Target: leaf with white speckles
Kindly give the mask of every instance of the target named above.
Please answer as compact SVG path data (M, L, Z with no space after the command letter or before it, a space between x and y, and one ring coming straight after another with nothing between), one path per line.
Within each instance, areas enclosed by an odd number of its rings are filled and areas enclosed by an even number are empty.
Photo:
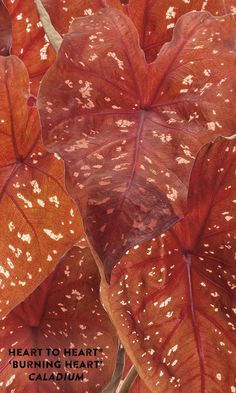
M13 32L13 44L11 53L19 57L25 64L29 72L31 85L30 86L32 94L37 95L40 82L47 69L55 62L55 53L46 36L38 15L37 9L33 0L3 0L9 12L11 20ZM77 17L88 15L96 11L105 6L103 0L86 0L80 1L64 0L59 7L58 0L54 1L43 0L42 2L49 14L52 22L55 27L60 34L65 34L68 30L70 23ZM119 9L120 5L119 0L109 0L111 5L116 5ZM3 8L4 18L6 14ZM4 29L4 36L7 37Z
M216 15L222 15L231 12L235 12L236 8L234 0L228 0L224 2L221 0L210 0L178 1L173 8L171 0L163 0L161 8L158 2L154 2L139 0L131 0L128 5L121 5L122 1L118 0L84 0L80 1L70 0L63 0L58 7L58 0L43 0L42 2L49 14L52 22L54 26L60 34L66 34L73 20L78 17L90 15L107 6L114 7L121 10L131 18L138 30L140 38L140 44L145 53L148 62L153 61L163 44L171 39L174 27L176 22L179 17L187 12L194 10L207 10ZM30 0L3 0L10 14L13 30L13 41L12 54L19 56L27 66L30 75L31 85L31 92L36 95L37 93L40 81L47 70L53 63L55 59L55 54L46 37L40 21L38 15L34 2ZM7 48L11 46L9 26L7 21L7 36L5 30L3 30L4 36L7 41ZM7 15L2 5L2 9L0 13L4 18L5 23Z
M53 25L59 33L63 35L63 34L67 33L71 24L75 18L80 17L91 15L103 8L109 5L117 8L122 9L121 5L120 0L79 0L81 1L73 0L65 0L61 1L62 5L58 8L58 0L41 0L50 17ZM57 7L57 13L54 12Z
M236 349L235 333L236 327L236 268L235 264L236 246L235 240L236 234L235 222L236 210L236 139L230 140L218 138L214 143L204 146L197 157L191 177L188 199L188 212L183 220L160 237L134 247L115 267L112 274L110 288L104 281L102 293L103 300L128 354L134 363L140 375L153 393L171 393L175 392L188 393L217 393L234 392L236 388L235 379Z
M32 94L37 95L39 84L44 74L53 63L55 59L55 54L46 37L39 18L35 4L33 0L3 0L9 12L12 25L13 43L11 53L19 57L25 64L28 70L30 78L30 87Z
M235 39L236 27L230 16L223 18L216 18L207 13L191 13L181 18L176 26L173 41L163 47L156 62L147 64L140 48L136 29L130 20L122 13L114 9L107 9L90 16L73 21L70 32L65 37L56 62L44 78L39 96L39 106L43 128L44 142L49 150L59 153L66 163L67 189L79 205L90 241L104 263L107 277L117 261L129 247L165 230L182 216L185 206L189 176L195 157L201 146L219 134L229 135L235 131L236 123L234 100L235 96Z
M56 29L62 34L67 32L71 23L73 22L74 18L88 15L92 15L104 7L111 6L121 10L132 20L138 30L140 41L140 45L144 52L147 60L150 63L155 60L162 46L167 42L171 41L173 30L178 19L183 15L192 11L207 11L216 16L225 15L231 13L236 14L236 4L235 0L174 0L162 0L160 5L160 1L138 0L127 0L122 1L118 0L83 0L79 1L73 0L63 0L63 5L57 8L59 12L55 13L55 9L59 0L43 0L43 4L47 10Z
M145 53L146 58L148 62L154 61L162 46L172 38L173 30L178 19L185 14L192 11L208 11L212 14L218 16L227 14L231 12L236 14L236 4L235 0L164 0L160 1L138 0L129 0L127 5L124 10L131 19L132 19L138 30L140 38L140 44Z
M9 14L7 10L2 1L3 0L0 0L0 55L3 56L9 55L10 50L12 43L12 39L11 22Z
M100 393L111 377L115 364L118 344L115 331L99 300L99 287L100 281L98 271L89 250L73 247L61 261L54 272L22 303L13 310L4 320L0 321L0 341L4 343L4 349L0 353L1 364L0 373L0 383L1 393L10 393L14 391L18 393L58 392L65 393ZM83 373L83 380L72 381L40 382L28 381L29 373L46 373L48 379L52 372L67 374L69 372L81 375ZM37 370L30 367L14 369L8 363L12 359L19 361L55 361L60 360L59 368L53 367L41 367ZM20 356L8 355L8 349L17 349L22 348L29 351L33 348L42 348L42 356ZM64 357L46 356L46 348L60 348L62 356L65 348L77 351L77 355ZM77 367L65 367L65 361L77 361ZM85 352L89 348L91 355L78 355L81 349ZM88 361L99 361L89 367ZM85 368L83 368L82 362L85 362Z
M0 89L1 95L0 118L0 210L1 220L0 243L0 315L3 316L19 303L40 284L45 277L54 269L59 259L77 240L82 232L82 224L76 207L65 191L64 180L64 166L62 160L46 151L42 144L41 137L41 130L37 110L27 105L28 93L28 75L24 64L14 56L0 57Z

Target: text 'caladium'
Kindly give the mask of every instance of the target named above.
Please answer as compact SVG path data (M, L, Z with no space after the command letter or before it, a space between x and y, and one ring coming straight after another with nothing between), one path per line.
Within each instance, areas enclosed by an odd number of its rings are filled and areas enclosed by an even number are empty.
M133 245L162 232L177 221L183 215L190 171L195 157L201 146L218 134L231 135L235 130L234 103L235 86L234 77L236 26L231 16L215 18L208 13L191 13L181 18L176 26L172 42L163 46L155 63L148 64L140 47L137 32L131 20L117 10L108 8L88 17L80 18L73 23L69 33L65 37L56 62L44 78L39 96L39 106L43 130L44 141L49 151L57 152L66 162L67 189L79 205L89 239L103 262L108 278L112 268L125 251Z
M236 171L236 139L228 140L219 137L216 142L205 146L198 155L191 177L188 199L188 212L184 219L166 233L143 244L136 246L124 256L114 269L111 278L111 287L104 283L102 294L108 310L129 355L146 384L153 393L193 392L210 393L231 393L236 391L235 377L236 347L235 333L236 327L236 299L235 295L236 285L236 231L235 227L236 199L235 175Z
M22 303L13 310L4 320L0 321L0 340L1 344L0 367L0 387L2 393L10 393L14 391L18 393L60 392L65 393L100 393L111 377L115 364L117 349L116 333L99 300L99 290L100 278L95 264L88 249L81 249L77 247L73 247L60 262L54 272ZM55 379L58 374L71 375L71 380ZM55 380L44 380L36 379L39 373L44 378L49 379L54 372ZM48 355L46 348L60 350L60 355L54 352ZM37 351L35 355L30 352L33 348L40 348L41 352ZM83 375L83 379L75 380L76 374ZM41 366L34 366L34 362L41 362ZM28 351L28 355L23 356L24 349Z

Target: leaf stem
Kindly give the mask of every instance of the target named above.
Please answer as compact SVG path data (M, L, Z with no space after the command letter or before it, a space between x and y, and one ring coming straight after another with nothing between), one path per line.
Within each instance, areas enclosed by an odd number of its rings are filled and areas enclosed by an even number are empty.
M117 388L119 385L123 370L125 361L125 352L123 346L120 345L119 348L117 356L117 360L115 370L113 374L112 378L110 382L105 388L102 392L103 393L116 393L117 389Z
M129 391L131 386L135 380L137 376L138 375L136 370L134 366L132 366L124 380L122 384L118 390L117 393L128 393Z
M41 0L34 0L38 13L39 13L39 17L49 41L52 46L57 53L59 49L62 42L62 38L61 36L56 30L52 24L50 17L45 8L43 5Z

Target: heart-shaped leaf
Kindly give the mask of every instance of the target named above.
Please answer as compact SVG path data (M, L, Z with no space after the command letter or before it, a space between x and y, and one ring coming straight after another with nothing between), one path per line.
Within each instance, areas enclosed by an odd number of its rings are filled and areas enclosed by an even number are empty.
M233 115L235 87L234 66L236 55L234 50L236 26L230 16L223 18L216 18L207 13L191 13L181 18L176 27L173 41L163 47L155 63L147 64L139 45L137 32L130 19L117 10L108 8L93 15L74 21L70 33L65 36L57 61L44 78L39 96L39 106L43 128L44 141L49 150L59 153L66 162L67 189L79 205L90 241L104 263L107 277L115 264L129 247L163 231L176 222L183 213L190 171L195 157L201 146L219 134L230 135L235 128L236 119Z
M3 0L0 0L0 54L1 56L5 56L9 55L11 46L12 44L12 30L10 17L8 12L2 1Z
M13 310L5 319L0 322L0 338L4 347L1 351L0 383L1 393L28 393L55 393L59 391L63 393L100 393L111 377L115 364L117 349L116 333L110 321L99 300L99 287L100 281L97 269L89 250L73 247L58 265L55 271L22 303ZM59 374L83 374L83 380L58 380L44 381L36 380L36 375L41 374L49 378L52 373ZM22 362L26 361L41 362L41 367L35 368L31 366L23 368L13 368L14 361ZM21 356L16 351L20 349L31 352L31 348L41 348L41 355L38 350L35 355ZM54 352L55 356L47 354L46 348L60 350L59 356ZM54 362L57 361L57 365L46 367L46 363ZM77 362L66 366L65 362Z
M235 183L236 163L236 140L227 140L219 137L216 142L205 146L199 154L192 172L188 200L188 212L184 219L158 239L153 239L133 249L125 255L113 270L111 278L111 287L104 283L102 295L121 339L140 375L153 393L171 393L175 392L188 393L223 393L236 391L235 374L236 350L235 330L236 326L236 270L235 259L236 245L235 241L236 189Z
M64 166L62 161L56 156L45 151L41 141L41 130L37 110L27 105L28 94L28 75L24 64L14 56L0 57L0 89L1 93L0 122L0 202L1 221L0 242L0 314L4 315L19 303L39 285L55 267L59 259L77 240L82 233L82 226L76 207L67 194L64 187Z

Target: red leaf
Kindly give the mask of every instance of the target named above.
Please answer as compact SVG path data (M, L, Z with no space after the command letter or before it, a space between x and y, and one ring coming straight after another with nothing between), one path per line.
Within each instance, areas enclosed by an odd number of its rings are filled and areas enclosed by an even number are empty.
M55 54L46 37L44 30L41 26L35 4L33 0L4 0L6 6L10 14L12 24L13 36L13 44L11 53L19 57L25 64L29 73L31 84L30 88L33 94L37 95L39 84L44 74L53 63L55 59Z
M53 25L57 31L61 34L67 33L71 24L75 18L80 17L91 15L100 10L108 5L115 7L122 10L120 0L79 0L81 1L73 0L63 0L61 6L58 6L58 0L42 0L43 5L49 14ZM55 9L58 11L55 13Z
M49 150L58 152L66 162L67 178L67 189L80 206L90 240L105 265L107 276L116 262L129 247L163 231L178 220L183 213L189 176L194 158L200 147L218 134L230 135L235 128L235 117L233 117L234 95L235 25L230 17L215 18L206 13L191 13L182 18L176 27L173 42L165 45L155 63L147 64L139 46L137 33L131 21L118 11L108 9L86 18L81 18L74 22L70 33L65 36L57 61L44 78L39 96L39 104L45 142Z
M0 0L0 54L1 56L5 56L9 55L12 43L12 39L11 22L9 14L7 10L2 1L3 0Z
M106 6L111 6L121 10L133 21L138 31L140 39L140 46L144 51L147 61L150 63L155 60L162 46L167 42L171 41L174 27L178 19L183 15L192 11L207 11L216 16L232 13L236 13L235 0L229 0L225 1L221 0L187 0L189 1L177 0L175 2L168 0L162 0L161 5L159 1L139 0L84 0L80 1L70 0L64 0L62 6L58 7L58 0L43 0L43 4L47 10L56 29L62 34L66 33L74 18L93 14ZM58 11L55 13L55 8Z
M2 393L9 393L15 391L19 393L57 392L84 393L88 392L99 393L109 380L115 365L117 349L116 333L107 315L99 301L99 287L100 281L98 271L89 251L74 247L68 253L59 264L54 272L22 303L11 312L0 324L0 337L5 349L1 351L1 361L0 384ZM32 382L28 379L30 373L46 373L48 378L53 372L60 373L66 372L84 374L84 381L78 381ZM50 368L41 367L36 369L30 367L14 369L7 363L11 360L18 361L54 361L61 359L61 368L54 367ZM62 355L65 348L79 351L94 348L101 348L103 351L97 350L94 357L94 350L91 356L56 356L47 356L46 348L59 348ZM99 364L97 369L93 363L93 368L64 368L65 360L81 362L100 360L104 365ZM17 354L8 355L8 350L18 349L22 348L29 351L33 348L42 348L41 356L17 356Z
M191 11L208 11L217 16L235 12L235 0L229 0L225 1L221 0L186 0L188 1L178 0L173 1L167 0L162 0L161 5L159 1L140 0L129 0L126 9L127 15L132 19L138 30L140 38L140 44L144 51L147 61L151 62L155 60L163 44L171 40L174 28L176 23L181 16Z
M198 156L191 177L188 201L189 212L183 220L158 239L153 239L131 250L112 271L111 286L104 285L102 294L113 321L129 355L137 368L141 376L152 392L167 393L179 392L184 393L199 393L210 392L219 393L235 391L235 370L236 354L235 350L236 308L236 299L235 295L236 281L235 255L236 250L235 237L236 191L235 182L236 160L236 139L230 141L220 137L215 143L205 146Z
M12 54L18 56L25 64L28 70L30 77L32 94L37 95L39 86L42 78L46 71L55 62L55 54L53 49L49 43L39 18L37 9L33 0L14 0L4 0L6 6L10 14L13 31L13 41ZM66 33L71 22L77 17L89 14L91 12L95 12L104 6L102 0L86 0L77 2L69 0L63 0L63 4L58 7L58 0L44 0L42 2L49 14L52 22L54 26L60 34ZM111 5L121 8L119 0L109 0Z
M138 376L137 378L134 382L129 391L129 393L151 393L151 392L142 381Z
M134 381L129 390L129 393L151 393L139 376L137 375ZM126 355L125 363L125 367L124 367L122 380L120 384L121 387L124 382L125 378L126 378L128 373L132 367L133 365L129 358Z
M0 86L1 96L0 119L0 128L1 139L0 146L0 201L1 221L0 244L1 251L0 274L0 312L3 316L19 303L38 286L43 279L54 269L60 257L75 243L82 232L82 228L78 213L74 205L64 189L64 165L57 157L45 151L41 141L41 131L37 110L27 105L28 93L28 77L27 72L22 62L14 56L0 57Z
M208 10L215 15L222 15L230 12L235 13L234 0L228 0L225 5L221 0L213 0L206 2L202 0L194 1L193 6L190 1L187 3L180 1L173 8L171 2L166 0L164 5L160 7L158 2L152 2L140 0L132 0L128 2L124 2L117 0L84 0L82 1L66 0L58 7L58 0L42 0L43 4L50 15L52 23L60 34L65 34L73 20L78 17L90 15L107 6L111 6L124 11L134 22L138 30L140 37L140 44L144 51L148 62L155 60L157 54L163 44L171 39L173 28L178 18L187 12L194 10ZM45 36L34 2L27 0L22 1L18 0L4 0L5 3L10 13L13 30L13 44L12 53L20 57L25 63L28 69L32 83L31 88L32 93L37 95L39 84L44 74L54 61L55 55ZM12 46L9 38L6 37L8 47ZM11 26L7 26L8 30Z

